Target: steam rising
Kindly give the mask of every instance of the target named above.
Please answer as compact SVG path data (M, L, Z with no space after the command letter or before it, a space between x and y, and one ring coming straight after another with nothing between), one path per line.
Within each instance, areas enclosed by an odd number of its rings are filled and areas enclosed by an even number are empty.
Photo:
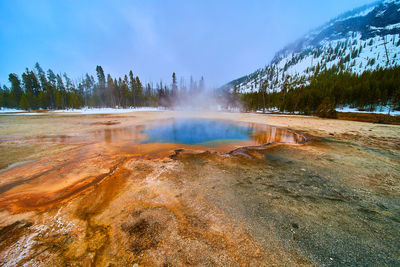
M207 86L202 76L198 82L194 81L192 77L190 79L189 85L187 85L184 78L181 78L178 87L174 72L172 79L171 89L165 87L166 97L160 99L160 105L174 110L191 111L203 111L232 110L238 108L238 101L230 91L228 88L222 88L214 89ZM162 88L162 83L161 81L157 86L157 88Z

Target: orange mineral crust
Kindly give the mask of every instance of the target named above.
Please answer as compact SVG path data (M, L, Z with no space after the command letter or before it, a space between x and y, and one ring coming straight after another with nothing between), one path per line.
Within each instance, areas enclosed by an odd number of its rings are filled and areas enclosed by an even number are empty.
M281 118L265 115L214 113L191 114L168 112L137 112L132 114L99 116L86 116L42 115L34 120L20 116L14 118L0 117L0 122L7 125L22 125L13 129L0 128L1 152L0 163L6 166L0 172L0 266L27 266L122 266L213 265L222 266L319 265L327 261L350 262L348 251L355 251L364 257L371 257L368 247L387 255L384 261L390 263L396 253L398 233L396 203L399 198L398 184L399 178L399 140L393 125L384 130L376 126L360 122L357 134L347 131L352 127L340 121L324 120L312 118ZM168 127L173 121L191 118L213 120L251 129L246 140L233 139L184 144L167 141L147 142L153 137L148 134L155 127ZM325 259L328 250L335 255ZM392 154L383 153L389 146ZM379 237L370 233L375 231L381 233ZM387 245L381 246L382 238Z

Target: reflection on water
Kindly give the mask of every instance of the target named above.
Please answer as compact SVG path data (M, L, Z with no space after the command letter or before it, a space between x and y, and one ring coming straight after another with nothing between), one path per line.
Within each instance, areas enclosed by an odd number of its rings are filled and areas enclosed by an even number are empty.
M252 132L251 137L252 140L259 144L280 143L285 143L294 144L303 143L307 140L304 136L296 133L287 129L281 128L266 125L262 126L254 127L255 131Z
M201 145L207 147L214 147L218 145L247 141L251 141L258 145L270 143L291 143L293 144L305 142L304 136L295 133L289 130L266 125L248 124L239 124L230 122L213 120L199 119L178 119L163 123L162 125L156 124L148 127L142 132L149 138L142 143L174 143L192 145Z
M202 146L211 148L229 144L246 145L258 145L274 143L288 143L293 144L302 143L306 141L305 137L287 129L266 125L250 123L242 123L218 120L198 119L168 119L170 120L156 121L147 125L140 125L118 128L111 127L91 132L87 135L83 136L68 136L64 135L56 136L40 136L32 138L23 138L27 141L46 143L80 143L103 142L107 144L130 147L132 145L166 143ZM9 138L5 139L0 139L0 142L11 141L15 141L21 138Z
M123 141L134 142L144 138L142 132L144 128L144 126L131 126L133 127L117 128L108 128L101 130L95 132L94 134L95 138L105 142L108 143L119 142Z

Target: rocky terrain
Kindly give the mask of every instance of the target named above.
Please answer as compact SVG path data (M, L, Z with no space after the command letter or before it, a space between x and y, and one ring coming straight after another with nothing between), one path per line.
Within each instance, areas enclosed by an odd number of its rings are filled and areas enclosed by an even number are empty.
M197 265L237 266L304 265L314 266L359 265L399 265L400 167L400 151L399 126L333 120L295 116L289 117L255 114L215 113L136 112L124 114L94 115L78 115L0 116L0 155L0 265L5 266L140 266ZM310 141L300 144L275 144L260 148L242 148L240 153L228 153L231 148L217 152L200 147L171 144L159 144L135 145L134 140L140 139L140 128L150 122L178 117L219 119L287 127L307 137Z

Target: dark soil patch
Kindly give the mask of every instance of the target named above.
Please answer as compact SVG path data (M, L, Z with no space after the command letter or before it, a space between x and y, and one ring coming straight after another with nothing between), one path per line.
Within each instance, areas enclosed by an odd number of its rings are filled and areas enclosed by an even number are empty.
M160 233L163 228L161 224L157 222L153 222L143 218L135 223L131 224L125 224L121 226L121 229L129 234L130 238L130 243L129 248L136 256L146 250L156 248L160 240Z
M385 124L389 124L400 125L400 116L391 116L386 114L366 113L354 113L352 112L348 113L342 112L338 112L338 119L343 120L357 121L366 122L378 123Z
M120 122L116 121L107 121L105 122L96 122L89 124L92 125L103 125L107 126L120 124Z

